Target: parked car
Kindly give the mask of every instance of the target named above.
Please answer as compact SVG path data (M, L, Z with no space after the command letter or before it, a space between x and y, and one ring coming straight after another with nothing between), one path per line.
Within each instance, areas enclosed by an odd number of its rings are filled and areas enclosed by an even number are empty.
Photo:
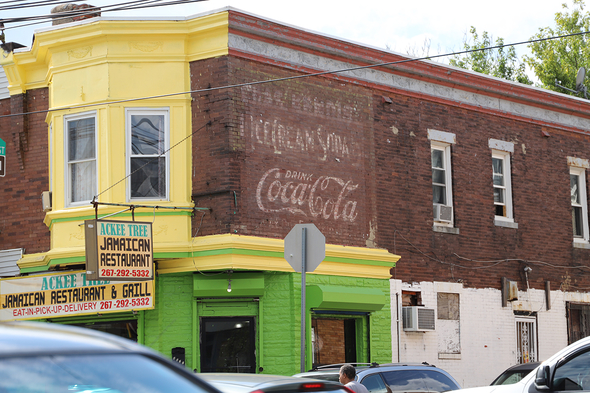
M493 381L490 385L507 385L515 383L520 381L527 375L538 367L542 362L528 362L530 363L519 364L508 368Z
M0 393L51 393L64 392L143 393L147 392L222 393L196 376L184 366L132 341L109 334L83 328L46 323L32 322L0 322Z
M370 393L420 392L442 392L460 389L458 382L448 373L441 369L427 363L381 364L374 363L368 364L358 364L354 364L356 371L356 379L368 389ZM328 380L333 381L338 381L340 367L344 364L335 364L315 368L311 371L294 375L296 377L304 377Z
M465 389L455 393L546 393L560 391L579 391L581 390L590 391L590 337L586 337L564 348L539 365L535 371L528 374L520 381L516 383L508 385L495 385Z
M353 393L351 390L336 382L323 380L318 380L314 379L262 374L230 373L201 373L197 375L225 393L293 393L297 392L302 393L308 392L321 393L327 392L334 393Z

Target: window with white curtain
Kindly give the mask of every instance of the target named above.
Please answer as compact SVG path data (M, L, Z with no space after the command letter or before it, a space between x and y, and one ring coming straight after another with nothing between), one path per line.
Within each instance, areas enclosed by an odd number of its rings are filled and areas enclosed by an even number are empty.
M126 114L127 124L128 157L127 166L127 171L130 176L128 184L128 194L130 200L168 200L169 162L168 150L169 116L169 109L128 109Z
M66 160L66 206L72 206L81 205L90 203L97 193L97 157L96 134L96 113L86 113L73 116L66 116L64 119L65 124Z
M581 167L570 166L570 187L572 216L572 222L574 241L588 242L589 238L588 223L587 198L586 192L585 169Z

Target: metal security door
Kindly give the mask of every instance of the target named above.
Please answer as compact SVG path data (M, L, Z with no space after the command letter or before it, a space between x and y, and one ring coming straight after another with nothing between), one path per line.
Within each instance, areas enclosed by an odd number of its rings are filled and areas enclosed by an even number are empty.
M517 362L520 364L537 361L536 317L516 317L516 328L517 350Z

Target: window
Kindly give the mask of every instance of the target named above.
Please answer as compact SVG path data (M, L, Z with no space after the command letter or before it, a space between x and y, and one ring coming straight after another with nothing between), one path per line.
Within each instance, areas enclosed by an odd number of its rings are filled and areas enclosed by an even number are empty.
M573 390L582 391L586 391L590 390L590 373L588 369L588 365L590 362L590 350L576 355L572 358L559 363L558 364L555 370L552 387L552 391L569 391Z
M570 187L571 195L572 217L572 222L574 241L588 242L588 225L585 176L585 169L583 168L570 166Z
M66 182L66 205L71 206L89 204L97 193L97 176L96 119L95 114L82 114L75 116L69 116L65 118L65 136L66 145L65 150L67 155Z
M392 393L401 392L444 392L454 390L458 388L456 384L450 378L438 371L434 370L417 370L407 369L409 370L383 372L382 375L387 385Z
M451 169L451 145L456 143L455 134L436 130L428 129L428 138L431 142L431 160L433 195L433 209L434 223L433 230L440 232L454 233L458 234L458 229L453 228L453 221L454 217L453 210L452 192Z
M450 145L446 145L439 143L433 142L431 146L432 179L433 187L433 195L434 217L435 222L441 222L452 223L452 197L451 176L450 153Z
M167 148L168 150L168 110L162 109L158 110L127 110L128 158L128 171L130 178L128 193L130 199L155 199L160 200L168 198L168 178L169 166Z
M492 178L494 206L495 225L515 228L519 227L514 223L512 193L511 170L511 154L514 153L514 143L493 139L489 139L489 148L491 149L492 163Z
M492 156L493 189L494 196L495 216L500 219L513 220L511 183L510 177L510 154L505 152L493 151Z
M585 337L590 336L590 304L586 303L578 303L566 302L566 312L568 332L568 344L573 343Z

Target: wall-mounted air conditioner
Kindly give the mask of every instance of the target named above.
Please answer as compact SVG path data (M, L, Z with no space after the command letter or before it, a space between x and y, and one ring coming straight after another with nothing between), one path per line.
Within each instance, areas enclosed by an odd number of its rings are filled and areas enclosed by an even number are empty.
M431 331L435 330L435 314L434 309L416 306L411 306L407 307L403 307L402 309L403 331Z
M42 192L41 196L42 202L42 206L43 212L47 212L52 210L52 193L48 191L44 191L46 192Z
M442 222L451 223L452 221L453 211L453 207L451 206L438 204L434 204L433 206L434 212L434 221L438 222Z

